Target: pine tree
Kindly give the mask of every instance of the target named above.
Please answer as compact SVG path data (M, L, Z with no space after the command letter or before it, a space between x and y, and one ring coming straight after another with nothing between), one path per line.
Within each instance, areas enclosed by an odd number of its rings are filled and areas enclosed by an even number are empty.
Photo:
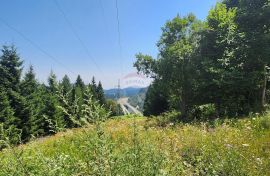
M98 102L99 100L100 105L105 105L106 101L105 99L104 92L101 82L99 81L96 91L97 97Z
M2 134L0 131L0 140L5 140L6 136L8 138L10 143L13 144L15 144L19 142L20 136L19 138L20 131L17 127L16 124L19 124L18 120L19 120L18 118L14 117L14 112L12 108L9 103L8 97L4 91L0 89L0 125L2 124L3 129ZM0 150L2 148L1 144L0 146Z
M66 75L65 75L62 80L60 84L60 85L62 88L63 89L63 93L65 93L65 94L71 91L72 89L72 85L68 76Z
M55 126L57 125L58 127L63 128L66 124L63 114L59 108L60 104L59 100L57 96L58 92L58 87L59 87L56 76L52 71L48 79L48 82L49 86L47 88L45 100L45 116L49 124L53 124ZM48 133L54 133L55 131L51 126L47 126L45 132Z
M72 93L72 100L75 104L75 100L76 101L78 108L76 110L77 112L75 113L76 115L77 116L73 118L76 118L78 120L79 120L81 115L82 115L81 108L84 102L84 97L85 85L83 81L80 76L81 75L78 75L73 88Z
M25 75L21 83L21 94L25 97L30 114L29 121L30 119L30 131L31 135L36 136L41 136L45 135L45 129L46 119L42 116L44 116L45 106L44 98L45 92L39 84L36 79L35 73L32 65L31 64L28 71Z
M75 82L73 90L73 100L75 100L75 97L79 99L79 104L80 106L83 102L83 98L85 87L85 85L83 81L80 76L79 74Z
M57 81L56 75L52 72L54 71L51 71L49 76L48 81L49 87L48 88L50 93L56 93L58 84Z
M0 71L1 75L0 80L0 85L1 85L7 89L10 89L14 91L19 91L19 84L21 76L22 69L22 65L23 63L18 55L15 47L13 46L3 46L2 52L3 54L0 59Z
M0 87L2 87L3 91L6 91L10 105L14 111L14 116L19 120L15 120L16 124L13 124L18 128L22 130L22 132L21 137L23 141L27 140L29 137L30 130L29 129L29 119L30 113L29 115L29 110L27 107L27 103L25 99L21 94L20 89L20 83L22 68L22 63L23 63L20 59L14 46L4 46L2 50L3 55L1 56L0 61L0 76L1 74L0 83Z
M75 83L75 87L81 87L79 88L84 89L85 85L80 75L78 75L76 80Z
M97 87L95 79L95 77L92 77L92 80L90 85L89 85L91 88L94 98L97 99L97 92L96 94L97 90Z
M25 97L29 96L37 90L38 82L37 82L33 67L31 64L27 73L26 73L21 83L21 94Z

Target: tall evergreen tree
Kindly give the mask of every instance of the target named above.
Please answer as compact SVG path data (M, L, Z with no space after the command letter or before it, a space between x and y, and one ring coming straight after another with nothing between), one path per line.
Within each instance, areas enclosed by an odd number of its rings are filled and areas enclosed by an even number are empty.
M72 100L73 102L78 101L77 103L78 107L79 108L75 110L79 112L76 113L77 116L75 117L77 120L81 118L80 116L82 116L81 108L84 102L84 95L85 89L85 85L81 77L79 76L81 75L78 75L74 85L73 92L73 98Z
M76 87L81 87L79 88L84 89L85 85L80 75L78 75L76 79L75 84Z
M0 85L5 88L8 89L10 89L14 91L19 92L19 85L21 77L22 67L23 62L18 55L15 47L13 46L3 46L2 53L2 55L0 59L0 71L1 75L0 80Z
M37 82L33 67L34 66L30 65L29 69L26 73L21 83L21 94L25 97L29 96L36 91L38 86L38 82Z
M46 92L42 88L39 84L36 78L33 67L34 66L30 65L29 69L26 73L21 83L21 94L25 97L30 114L29 121L30 119L30 131L31 135L38 136L42 136L46 134L45 130L46 128L45 123L46 125L46 120L44 117L45 106L44 97Z
M18 55L16 50L14 46L4 46L2 50L2 55L0 58L0 76L1 74L0 83L0 88L1 86L5 92L6 90L10 105L14 111L14 115L17 119L18 117L17 124L14 124L17 128L22 130L22 135L21 137L23 141L28 139L29 138L30 128L29 119L30 113L29 115L29 110L27 106L27 102L23 96L21 96L20 87L20 83L22 68L22 63L23 63Z
M48 89L50 93L56 93L58 84L56 76L53 72L54 71L51 71L48 79L48 85L49 83Z
M64 118L63 114L59 108L60 104L59 100L57 96L59 87L56 76L52 71L48 79L48 84L49 84L47 88L47 95L45 98L45 116L47 120L48 123L55 125L57 124L58 126L62 128L64 126L65 126ZM46 133L53 133L55 129L52 129L50 125L50 127L48 126Z
M19 129L18 129L16 124L19 124L18 120L20 120L14 116L14 112L12 108L9 103L8 97L5 92L1 88L0 90L0 124L4 125L2 126L4 131L2 132L3 134L0 133L0 140L6 140L3 138L8 137L9 139L11 144L15 144L19 142L20 136L19 137L20 131ZM0 150L2 148L1 144L0 146Z
M101 105L105 105L106 102L103 88L101 82L99 81L96 91L97 97L97 99Z
M63 93L65 93L65 94L71 91L72 89L72 85L68 76L66 75L65 75L62 80L60 84L60 87L61 85L63 89Z
M146 116L155 115L159 115L164 112L168 111L169 109L168 95L166 95L166 91L163 90L162 87L163 86L158 83L158 80L156 80L149 86L148 91L147 91L143 109L144 109L143 114Z
M93 95L96 100L97 98L97 93L96 95L97 89L97 87L95 78L93 75L91 82L91 84L90 84Z

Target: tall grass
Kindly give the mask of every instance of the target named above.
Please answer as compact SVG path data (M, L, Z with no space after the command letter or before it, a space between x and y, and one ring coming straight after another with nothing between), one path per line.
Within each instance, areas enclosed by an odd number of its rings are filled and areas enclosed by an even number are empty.
M0 154L0 175L44 175L48 176L65 175L253 175L270 175L270 129L267 124L270 122L268 115L258 117L254 116L249 118L238 120L222 120L222 122L217 121L212 126L207 123L185 124L175 124L173 125L169 122L160 126L160 121L155 119L147 120L142 117L129 116L108 120L99 120L89 124L82 128L73 129L58 133L54 136L43 139L38 139L27 144L16 147L11 146L3 150Z

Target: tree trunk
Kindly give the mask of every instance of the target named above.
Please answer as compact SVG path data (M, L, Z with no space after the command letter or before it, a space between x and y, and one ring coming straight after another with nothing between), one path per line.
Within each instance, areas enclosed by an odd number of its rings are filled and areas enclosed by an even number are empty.
M184 118L186 118L187 114L187 107L186 102L185 95L182 95L181 109L181 116Z
M187 92L186 81L187 78L185 74L186 74L186 59L183 60L182 68L182 72L181 77L182 75L182 85L181 100L181 114L182 118L186 118L187 116L187 97L186 99L187 95L186 96Z
M261 100L261 104L262 110L264 108L266 101L266 93L267 79L267 75L266 66L264 66L264 79L262 88L262 92L261 97L262 95Z

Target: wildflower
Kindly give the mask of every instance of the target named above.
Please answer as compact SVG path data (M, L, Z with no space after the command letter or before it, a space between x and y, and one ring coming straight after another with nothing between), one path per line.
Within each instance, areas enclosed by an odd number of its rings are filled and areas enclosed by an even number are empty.
M233 146L230 144L226 144L224 145L228 148L232 148Z
M262 164L262 159L258 158L256 158L257 163Z
M242 144L242 146L247 147L251 146L248 144Z

